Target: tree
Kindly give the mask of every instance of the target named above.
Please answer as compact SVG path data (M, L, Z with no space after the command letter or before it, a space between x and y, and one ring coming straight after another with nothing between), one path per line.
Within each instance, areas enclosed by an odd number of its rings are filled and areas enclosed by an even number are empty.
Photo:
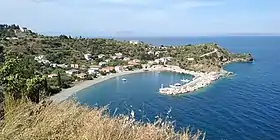
M34 71L35 68L33 62L25 59L17 59L11 58L7 60L6 60L3 65L0 69L0 85L2 86L5 99L9 99L11 97L14 99L28 99L34 102L38 102L41 98L40 95L47 95L47 90L45 85L44 84L44 79L38 72Z
M0 66L4 61L4 46L2 45L0 45Z
M58 70L57 79L57 86L61 88L62 85L61 76L60 72Z
M33 102L39 103L40 99L41 99L47 95L48 90L44 82L45 82L45 78L43 78L39 76L35 76L35 77L31 79L27 79L26 82L27 87L26 98L27 96L29 100L30 99Z

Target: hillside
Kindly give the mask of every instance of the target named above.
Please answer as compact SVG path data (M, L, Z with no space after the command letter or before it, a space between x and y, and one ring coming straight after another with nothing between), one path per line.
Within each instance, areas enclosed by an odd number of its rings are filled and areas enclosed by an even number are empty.
M86 139L93 140L180 140L194 140L203 139L204 135L203 133L199 132L192 134L187 130L180 132L176 132L173 125L171 123L160 120L154 123L144 123L135 121L133 115L127 116L121 116L109 117L105 109L90 109L86 107L78 105L72 102L65 102L61 104L51 104L48 102L41 102L40 104L24 103L18 105L5 116L5 120L0 122L0 139L11 140L35 140L39 139L72 140L82 140Z
M18 32L17 26L7 26L3 31L3 24L0 31L2 39L1 38L0 44L4 45L6 53L21 55L30 55L32 56L45 55L49 61L59 64L69 64L75 63L88 67L92 64L98 64L116 53L122 53L124 57L128 57L132 59L140 59L144 63L165 57L172 57L172 59L165 63L178 65L185 69L200 71L218 71L224 63L228 63L232 61L247 61L251 59L250 54L233 54L214 43L194 45L178 46L163 46L155 47L149 44L141 43L133 43L126 41L119 41L111 39L93 38L74 38L63 35L59 36L48 36L38 35L27 29L28 32L22 32L19 38L17 34L15 39L7 39L2 37L14 35L14 32ZM84 58L84 54L91 54L93 59L93 60L89 62ZM99 54L104 54L106 56L101 59L97 58ZM116 64L121 64L123 63L117 60Z

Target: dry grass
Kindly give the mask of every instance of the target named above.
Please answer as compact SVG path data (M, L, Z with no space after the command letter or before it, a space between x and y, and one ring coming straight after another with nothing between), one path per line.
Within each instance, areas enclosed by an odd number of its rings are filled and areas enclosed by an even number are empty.
M90 109L84 106L80 106L73 102L65 102L61 104L53 104L45 102L37 105L29 103L21 104L20 106L6 114L5 121L1 123L1 128L0 139L15 140L54 140L175 140L191 140L204 139L204 135L200 132L194 135L190 135L188 131L182 132L175 132L173 127L169 122L158 121L154 123L143 123L135 121L133 118L126 116L111 117L107 114L105 109Z

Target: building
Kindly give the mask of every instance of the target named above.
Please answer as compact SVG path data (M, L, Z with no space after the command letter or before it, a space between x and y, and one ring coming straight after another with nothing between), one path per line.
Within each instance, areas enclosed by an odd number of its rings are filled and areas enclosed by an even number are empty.
M105 62L107 62L107 63L111 61L111 59L106 59Z
M99 62L99 66L103 67L107 65L107 62Z
M142 68L146 69L150 67L150 65L148 64L141 64Z
M129 43L135 45L140 44L140 41L136 40L132 40L130 41L129 42Z
M55 63L53 63L49 65L52 67L55 68L57 67L57 64Z
M91 74L93 74L98 73L101 67L98 65L94 65L92 66L88 69L88 73Z
M74 68L78 69L79 67L79 65L77 64L70 64L71 69L72 68Z
M103 54L99 54L98 57L100 59L106 56Z
M165 64L166 63L169 61L167 58L163 57L164 58L157 59L154 61L156 64L163 63Z
M124 60L122 61L130 61L130 58L126 57L122 59Z
M43 60L45 56L44 55L41 55L37 56L34 58L36 61L41 60Z
M156 64L155 61L148 61L149 66L150 65L152 65Z
M123 54L121 53L115 53L116 58L118 59L122 59L123 58Z
M128 65L134 65L132 66L138 65L140 64L132 60L130 61L128 61Z
M85 59L89 61L92 60L92 55L90 54L84 54Z
M115 71L119 73L119 72L123 72L124 70L125 69L121 66L115 66Z
M46 64L50 64L52 63L48 60L46 60L44 55L40 55L36 57L35 56L34 60L40 63Z
M150 55L154 55L154 52L152 51L150 51L146 54Z
M117 60L117 56L111 56L111 58L115 60L116 58Z
M75 69L71 69L71 70L64 71L67 73L65 74L72 75L80 73L79 72L79 71Z
M55 74L49 74L48 77L49 78L57 77L59 75Z
M193 61L195 59L193 58L187 58L188 61Z
M79 73L81 74L75 74L75 76L81 79L85 79L85 78L87 74L83 73Z
M136 63L140 63L142 61L138 59L136 59L132 60Z
M63 68L67 68L69 66L65 64L57 64L57 67Z
M105 73L108 73L116 69L114 68L116 67L105 67L100 70L101 71Z

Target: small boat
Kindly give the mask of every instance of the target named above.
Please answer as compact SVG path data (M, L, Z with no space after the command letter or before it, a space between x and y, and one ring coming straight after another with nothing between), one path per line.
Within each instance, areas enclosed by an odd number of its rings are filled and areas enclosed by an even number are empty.
M179 83L173 84L177 87L182 85Z
M125 77L124 79L123 77L122 81L126 81Z
M191 80L185 79L183 79L180 81L186 83L190 81Z
M182 85L179 83L177 83L173 85L168 85L172 88L180 87Z
M168 85L172 88L175 88L177 86L172 85Z

